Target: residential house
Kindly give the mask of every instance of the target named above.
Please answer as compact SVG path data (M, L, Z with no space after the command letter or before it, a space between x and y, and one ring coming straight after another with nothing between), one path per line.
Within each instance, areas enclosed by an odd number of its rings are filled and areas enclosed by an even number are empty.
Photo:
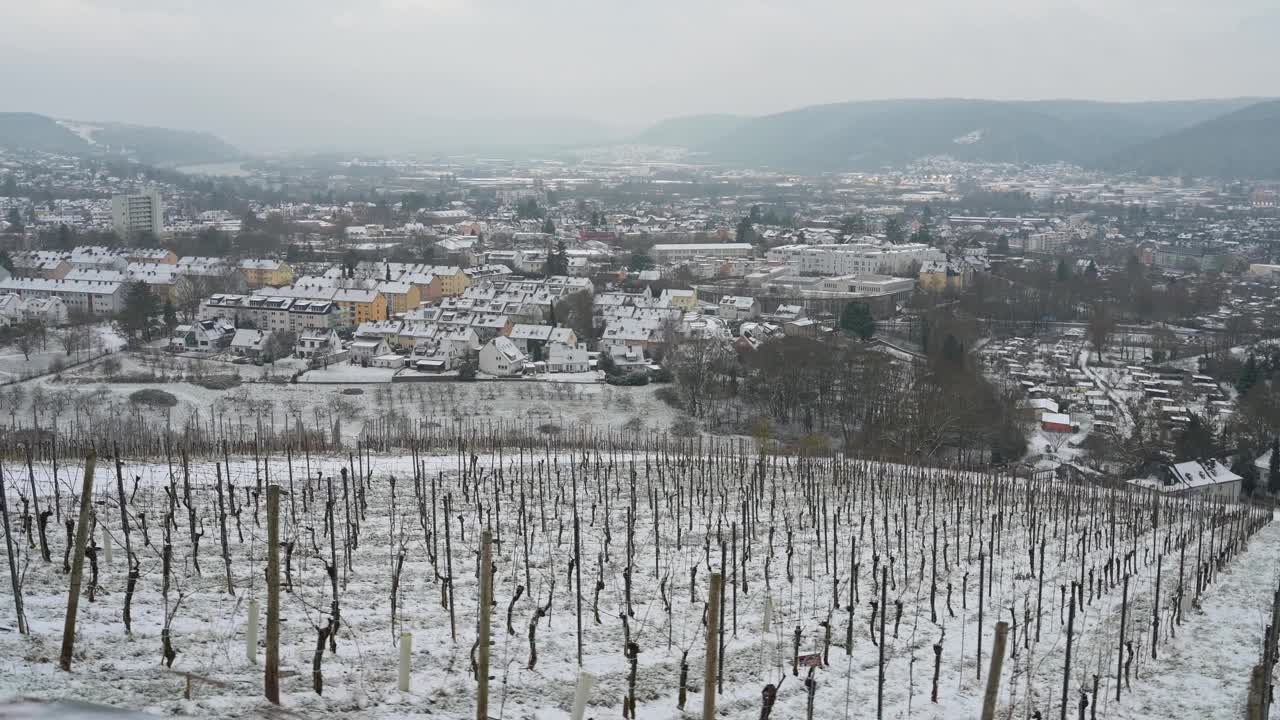
M628 318L616 318L610 320L606 326L600 342L602 348L611 348L618 347L643 353L662 344L666 340L663 321Z
M68 312L102 316L117 314L123 306L124 284L119 282L84 280L77 281L71 280L33 278L10 278L0 282L0 293L17 293L25 299L45 297L58 297L65 303Z
M479 354L479 370L488 375L496 377L515 377L523 374L528 359L509 338L502 336L496 336L482 347Z
M1040 417L1041 429L1046 432L1065 433L1070 433L1074 432L1074 428L1072 424L1070 416L1067 414L1052 412L1043 412Z
M791 337L803 337L815 339L819 336L820 326L816 321L806 318L799 318L799 319L788 321L784 323L783 328L784 335Z
M178 261L178 256L170 250L163 248L131 248L126 251L125 256L127 263L134 264L153 264L176 265Z
M296 355L301 358L314 360L321 359L338 353L341 347L340 339L335 331L331 328L315 328L306 330L299 334L294 350Z
M25 311L25 305L22 297L15 293L5 293L0 296L0 326L9 327L20 323L25 320L24 309Z
M721 299L719 305L719 315L726 320L735 321L754 320L760 315L760 304L754 297L725 295Z
M176 288L180 276L176 273L177 266L172 264L148 263L130 263L126 268L124 275L129 282L144 282L155 295L163 301L173 302L177 300Z
M523 352L537 358L541 358L541 348L549 342L552 333L555 328L549 325L513 324L506 336Z
M397 339L405 323L397 320L382 320L380 321L370 321L360 324L355 331L354 337L358 339L382 339L387 341L389 345L397 344Z
M663 290L659 299L669 306L678 308L684 311L695 311L698 307L698 303L696 292L692 290L671 289L669 288Z
M236 328L230 323L222 319L209 319L197 321L191 324L178 326L170 343L171 347L178 350L191 350L209 352L227 348L230 344L236 332Z
M375 358L390 353L390 349L385 338L357 338L348 345L349 357L351 362L355 364L371 365Z
M1243 479L1231 471L1227 463L1212 458L1202 461L1195 460L1161 466L1155 476L1131 480L1130 484L1146 489L1173 495L1202 497L1223 502L1235 502L1239 500Z
M394 317L408 312L418 307L422 302L422 287L411 283L400 281L378 283L378 290L387 301L387 317Z
M590 363L589 354L585 346L568 344L559 342L552 342L546 346L544 353L545 361L548 372L555 373L569 373L586 372L590 370Z
M38 297L25 300L23 312L25 319L37 322L48 327L62 326L68 322L68 310L62 298L51 296L49 297Z
M63 279L73 268L68 260L69 254L61 251L41 250L27 250L13 253L11 257L16 275L25 277L49 279Z
M240 329L235 332L230 344L231 351L238 356L256 359L263 356L267 345L273 334L269 331L250 329Z
M294 281L294 273L292 267L286 262L273 259L243 259L238 266L248 287L254 289L287 285Z

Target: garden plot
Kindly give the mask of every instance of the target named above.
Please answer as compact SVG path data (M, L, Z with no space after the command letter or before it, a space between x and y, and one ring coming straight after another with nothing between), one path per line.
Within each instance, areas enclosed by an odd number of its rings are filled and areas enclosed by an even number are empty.
M1201 689L1177 680L1202 671L1186 658L1216 639L1243 643L1239 665L1255 662L1264 624L1258 611L1224 624L1229 608L1252 604L1270 578L1239 587L1249 569L1274 563L1280 539L1268 513L1144 494L836 459L759 458L735 453L736 446L667 443L623 450L604 445L585 451L501 447L471 436L477 454L201 458L154 462L98 460L93 498L96 582L88 565L72 673L56 669L68 582L62 563L82 462L37 465L3 464L30 636L15 633L13 597L0 593L0 693L85 699L160 714L227 718L264 715L262 649L246 651L248 603L266 604L266 486L281 485L281 628L282 705L306 717L467 717L474 713L480 529L492 529L495 568L489 715L514 718L567 718L580 668L596 676L587 716L619 717L626 697L640 718L682 718L701 711L703 658L709 642L723 647L717 703L724 718L759 718L765 686L777 686L772 718L873 717L953 718L978 716L998 620L1009 624L997 716L1058 715L1065 696L1073 716L1082 691L1103 717L1185 717L1180 702L1200 707L1195 717L1240 717L1249 677L1223 671L1210 703L1182 697ZM723 638L706 630L705 606L711 573L723 575ZM184 679L162 664L162 630L168 625L175 670L213 680L183 700ZM24 534L24 513L36 518L31 486L43 510L56 510L45 527L51 561L42 560L38 521ZM410 689L396 688L401 632L412 633ZM321 695L312 685L317 639L337 614L335 643L320 654ZM166 600L162 556L167 540L172 559ZM127 592L130 553L139 576L132 594ZM122 622L126 601L130 604L131 633ZM1126 686L1114 701L1117 673Z

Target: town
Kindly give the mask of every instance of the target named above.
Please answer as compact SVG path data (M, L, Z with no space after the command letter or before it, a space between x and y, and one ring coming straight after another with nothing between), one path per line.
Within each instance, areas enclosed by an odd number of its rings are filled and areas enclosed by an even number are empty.
M1263 702L1274 663L1277 526L1272 521L1280 479L1280 182L1104 171L1064 162L991 162L929 156L879 170L801 173L720 163L677 148L628 143L556 156L268 156L177 169L105 155L0 148L0 480L14 600L1 608L0 648L34 667L54 663L46 644L82 593L59 663L120 680L12 672L0 689L24 702L86 699L160 714L249 717L276 703L316 717L468 716L504 702L511 717L694 717L796 717L849 717L849 706L876 707L877 717L978 717L1068 712L1115 718L1175 717L1163 705L1175 694L1196 718ZM1187 687L1212 671L1223 695L1182 699Z

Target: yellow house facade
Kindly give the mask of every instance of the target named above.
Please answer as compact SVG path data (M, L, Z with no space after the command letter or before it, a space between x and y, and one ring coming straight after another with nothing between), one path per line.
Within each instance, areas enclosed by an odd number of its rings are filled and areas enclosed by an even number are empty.
M406 282L384 282L378 286L377 291L385 298L387 319L399 314L405 313L418 307L423 299L421 286Z
M247 286L252 289L257 289L263 287L278 287L291 284L294 279L294 273L292 267L286 262L268 259L248 259L241 261L239 268L244 276Z
M337 289L333 296L333 301L338 310L341 317L350 325L358 325L365 322L387 320L387 301L381 292L374 290L346 289Z

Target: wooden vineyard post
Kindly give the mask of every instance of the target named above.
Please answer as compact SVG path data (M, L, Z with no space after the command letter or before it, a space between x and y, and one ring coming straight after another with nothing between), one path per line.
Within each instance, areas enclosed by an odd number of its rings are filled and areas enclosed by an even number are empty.
M999 621L996 626L989 671L983 703L982 720L994 720L998 697L1003 660L1005 654L1007 634L1009 627L1007 622Z
M480 602L479 613L478 658L478 687L476 713L477 720L487 720L490 659L490 635L492 592L492 530L485 529L481 536Z
M720 573L711 573L709 582L705 664L703 690L703 720L711 720L715 717L716 699L716 689L715 684L718 668L718 645L721 585L722 577Z
M887 600L888 570L887 566L882 569L880 613L879 644L877 703L877 720L883 720L883 707L885 676L885 620L887 616Z
M1127 601L1128 593L1129 575L1126 573L1123 580L1121 616L1120 622L1116 677L1116 699L1118 703L1121 698L1122 684L1121 680L1123 665L1123 659L1125 640L1125 627L1127 616Z
M86 545L88 541L90 508L96 459L96 452L91 449L86 457L78 523L65 622L63 632L60 660L60 669L70 672L73 652L76 618L82 578Z
M1076 585L1073 580L1071 598L1069 603L1063 681L1062 702L1060 720L1066 720L1067 708L1070 702L1069 695L1069 683L1071 666L1074 625L1076 613Z
M1266 713L1264 709L1266 705L1266 697L1268 690L1268 683L1266 677L1266 664L1254 665L1251 675L1246 708L1246 720L1266 720Z
M279 503L280 489L278 485L272 484L267 487L267 519L268 523L267 542L267 598L266 651L264 693L267 699L275 704L280 705L279 670L279 641L280 637L279 618L280 611L279 594Z
M14 600L14 605L17 618L17 626L19 634L27 635L27 628L23 609L22 594L17 565L16 548L12 539L7 503L5 496L6 491L3 476L3 469L0 467L0 514L3 518L7 554Z

